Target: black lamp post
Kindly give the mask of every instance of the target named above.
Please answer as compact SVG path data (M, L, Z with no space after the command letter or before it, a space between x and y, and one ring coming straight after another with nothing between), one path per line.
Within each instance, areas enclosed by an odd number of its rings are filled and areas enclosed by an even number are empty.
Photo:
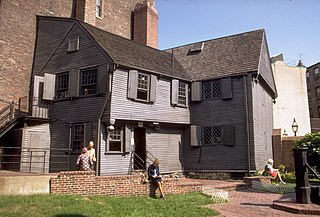
M292 124L292 129L294 133L294 135L295 137L298 130L298 125L295 119L295 117Z

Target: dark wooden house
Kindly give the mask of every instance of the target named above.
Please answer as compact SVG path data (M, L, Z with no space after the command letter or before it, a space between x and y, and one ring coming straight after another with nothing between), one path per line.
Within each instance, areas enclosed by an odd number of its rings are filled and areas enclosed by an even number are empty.
M72 150L67 153L56 150L50 150L51 159L58 158L65 154L70 156L68 162L50 164L50 171L56 171L75 168L74 163L81 149L92 140L96 144L97 158L97 173L101 175L112 174L128 174L134 169L144 169L147 161L155 157L160 159L162 172L185 171L203 171L244 172L261 168L268 157L272 157L271 135L272 131L272 103L277 94L271 69L265 32L260 30L223 38L183 46L165 51L157 50L104 31L74 19L37 16L37 35L31 83L32 109L33 114L41 114L50 120L50 138L51 148L62 148Z
M162 171L182 171L182 161L181 157L183 130L189 127L190 120L188 92L190 81L189 76L171 54L146 46L104 31L75 19L44 17L39 17L33 71L33 85L42 87L43 91L34 92L30 95L38 96L44 101L52 103L49 113L50 123L51 147L58 148L68 148L72 151L69 165L71 170L80 151L92 140L95 142L98 155L98 174L125 174L130 172L132 168L144 168L147 157L154 156L160 159ZM55 164L50 167L51 171L66 169L66 164ZM61 153L51 151L52 157L61 156ZM42 78L42 85L37 85L37 78ZM33 110L41 109L33 105Z
M177 59L191 77L192 81L192 91L190 108L191 126L190 130L191 140L186 136L183 145L184 170L197 171L243 172L263 168L267 159L272 157L272 130L273 126L272 109L272 104L277 95L270 60L266 37L264 29L191 44L174 48L166 51L174 54Z

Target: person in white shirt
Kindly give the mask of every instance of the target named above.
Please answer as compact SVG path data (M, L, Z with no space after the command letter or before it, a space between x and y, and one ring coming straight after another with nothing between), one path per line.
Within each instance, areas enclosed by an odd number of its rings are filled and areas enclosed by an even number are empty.
M272 159L268 159L266 166L265 164L265 168L263 174L264 175L269 175L273 177L273 178L277 178L279 179L281 183L286 184L283 180L282 181L281 175L278 169L274 169L273 166L274 161Z
M96 162L95 149L93 148L94 144L93 141L90 141L87 149L88 154L91 158L93 162L92 167L91 165L91 169L94 169L94 163Z

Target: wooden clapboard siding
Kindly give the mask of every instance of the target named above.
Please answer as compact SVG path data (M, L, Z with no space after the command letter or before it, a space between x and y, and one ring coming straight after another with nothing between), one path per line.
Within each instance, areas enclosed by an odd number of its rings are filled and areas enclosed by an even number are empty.
M114 72L113 79L112 87L111 106L111 111L110 118L115 119L132 120L147 121L151 121L173 123L178 123L189 124L189 108L173 107L171 105L170 98L171 92L171 81L161 78L157 81L156 94L156 99L154 103L146 103L127 99L128 71L119 69Z
M58 22L50 20L45 19L41 18L43 19L38 19L38 23L36 43L34 56L33 69L33 74L38 75L45 64L49 59L61 42L65 36L72 26L74 22L70 21Z
M162 127L159 131L155 131L152 129L148 128L147 131L146 141L147 145L147 150L153 155L160 160L160 168L162 172L177 171L182 170L182 138L183 130L178 128L179 129L172 128L162 129Z
M98 65L107 62L111 62L111 59L106 60L106 55L104 55L91 38L86 34L84 30L80 28L78 24L75 24L60 45L46 65L42 73L54 73L66 71L73 69L77 69L90 66ZM76 38L80 37L80 46L79 51L74 52L70 53L67 52L68 44L68 40L76 39Z
M21 148L25 151L21 153L21 162L20 171L25 172L29 172L30 162L30 155L31 157L30 151L33 148L37 148L35 152L34 151L32 155L31 168L31 172L43 173L44 172L49 172L50 144L50 135L49 124L49 123L32 126L26 127L23 129L22 144ZM45 152L40 152L39 148L47 150ZM33 139L30 137L34 137Z
M106 131L102 129L101 132L101 138L100 159L100 175L104 175L125 174L129 174L132 167L131 163L132 161L132 157L131 152L124 154L107 154L106 151L107 138ZM131 142L130 141L128 137L129 136L125 136L125 142L124 146ZM130 130L132 129L128 129L126 130Z
M226 100L210 100L194 103L191 105L191 124L199 126L210 125L223 125L230 124L234 125L235 139L235 146L213 145L198 147L192 147L190 144L190 130L186 130L183 142L183 146L184 166L186 170L245 170L247 167L247 145L246 122L244 100L243 82L242 77L234 77L232 80L232 99Z
M253 81L252 84L252 104L253 108L252 112L253 130L253 141L254 149L253 147L254 155L253 162L254 164L252 169L257 170L263 169L266 162L268 158L272 158L272 138L273 118L272 107L273 109L272 101L272 97L268 93L265 88L261 83L257 83Z

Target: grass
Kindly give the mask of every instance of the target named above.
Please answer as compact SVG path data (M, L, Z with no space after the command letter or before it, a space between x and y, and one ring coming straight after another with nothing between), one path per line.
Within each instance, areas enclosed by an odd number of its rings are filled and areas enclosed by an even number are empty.
M183 217L186 216L191 217L214 216L219 214L211 209L202 207L207 204L214 203L209 197L199 193L189 193L191 194L171 195L167 195L165 200L151 198L149 197L119 197L97 196L92 196L88 197L71 195L44 195L22 196L0 196L0 217L20 217L24 216L41 217L47 216L54 217L70 217L115 216L119 217L123 216L130 217L136 216L139 217L158 216L156 217L167 216Z

